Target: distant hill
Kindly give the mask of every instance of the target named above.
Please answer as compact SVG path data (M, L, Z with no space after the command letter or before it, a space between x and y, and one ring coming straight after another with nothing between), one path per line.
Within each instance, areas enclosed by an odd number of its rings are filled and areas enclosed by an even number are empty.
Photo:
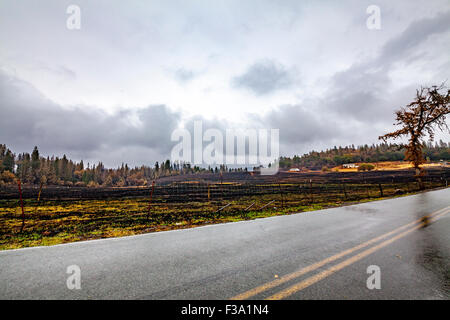
M341 147L336 147L319 152L315 151L310 152L301 156L287 157L280 157L280 167L284 169L295 167L319 170L324 167L330 168L348 163L372 162L387 161L397 161L404 160L405 156L405 149L399 149L398 145L390 144L375 144L370 146L366 145L357 147L353 146ZM426 159L431 161L450 160L450 144L441 140L434 144L430 143L424 144L423 149L424 155Z

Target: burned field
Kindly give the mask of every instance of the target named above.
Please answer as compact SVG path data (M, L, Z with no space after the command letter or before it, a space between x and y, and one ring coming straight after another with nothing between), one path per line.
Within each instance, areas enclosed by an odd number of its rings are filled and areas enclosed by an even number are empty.
M84 240L137 234L158 231L192 227L206 224L227 222L307 211L403 195L420 191L412 170L382 171L341 173L337 172L319 173L282 173L272 176L264 176L242 172L215 174L180 175L161 178L152 191L152 186L139 187L99 188L44 186L39 197L39 186L23 186L23 215L17 186L4 187L0 189L0 248L4 249L63 243ZM450 168L428 170L423 179L425 189L447 187L450 176Z

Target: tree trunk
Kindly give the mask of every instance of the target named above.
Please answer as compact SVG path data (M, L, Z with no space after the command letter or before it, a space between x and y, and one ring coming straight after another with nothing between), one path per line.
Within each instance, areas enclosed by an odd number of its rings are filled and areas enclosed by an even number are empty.
M415 171L416 173L415 175L419 185L419 190L423 190L425 189L424 186L421 176L422 176L422 173L421 168L417 167L415 167Z

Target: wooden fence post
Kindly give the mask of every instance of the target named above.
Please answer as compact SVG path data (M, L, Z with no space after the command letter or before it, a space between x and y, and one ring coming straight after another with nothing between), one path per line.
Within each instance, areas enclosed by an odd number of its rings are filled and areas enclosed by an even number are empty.
M383 189L382 188L381 183L379 183L380 197L383 197Z
M18 187L19 191L20 201L22 216L22 223L21 227L20 232L23 232L25 224L25 219L24 210L22 194L21 181L22 180L18 179Z
M34 213L35 215L37 212L37 210L39 205L41 193L43 184L43 182L41 181L38 195L37 202Z
M151 207L153 194L154 192L155 180L153 180L152 185L150 196L148 210L147 217L147 221L148 221L150 214Z
M210 186L209 181L207 185L208 191L207 189L208 195L208 201L210 201Z
M344 191L345 200L349 199L348 198L347 193L345 186L345 183L342 183L343 193Z
M280 183L279 186L281 198L281 207L284 208L284 199L282 190L281 185Z

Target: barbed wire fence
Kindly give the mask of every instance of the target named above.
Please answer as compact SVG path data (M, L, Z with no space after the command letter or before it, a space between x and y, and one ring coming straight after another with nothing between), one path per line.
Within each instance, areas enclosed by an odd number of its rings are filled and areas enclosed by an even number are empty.
M345 176L332 178L321 176L311 178L281 179L272 178L260 181L198 181L174 182L163 185L154 185L143 187L100 188L45 186L22 186L21 190L23 199L27 199L26 206L34 209L26 211L29 217L50 219L37 211L38 204L63 202L68 203L79 201L103 200L108 204L126 199L133 199L140 205L110 218L125 223L138 221L149 224L174 223L199 219L217 219L236 216L246 218L250 214L264 211L283 212L297 212L316 207L325 207L354 202L373 198L388 197L420 191L420 187L413 175L375 175L369 176L362 174L349 178ZM436 170L428 173L422 180L426 189L448 187L449 170L440 171ZM14 200L19 198L17 188L9 187L0 189L0 199L11 200L9 205L14 205ZM96 217L94 212L91 219L108 219ZM99 206L99 211L105 209Z

